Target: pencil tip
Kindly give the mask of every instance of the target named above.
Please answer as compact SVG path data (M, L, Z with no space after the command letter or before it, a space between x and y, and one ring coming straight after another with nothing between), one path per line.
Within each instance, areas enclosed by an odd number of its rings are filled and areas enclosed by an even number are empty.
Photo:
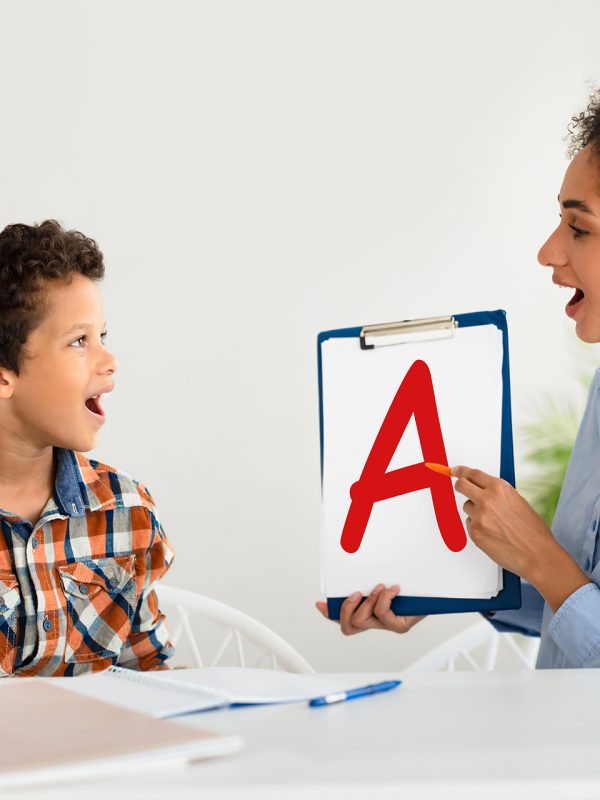
M449 477L452 476L452 472L451 468L446 465L430 462L424 462L424 464L427 468L431 470Z

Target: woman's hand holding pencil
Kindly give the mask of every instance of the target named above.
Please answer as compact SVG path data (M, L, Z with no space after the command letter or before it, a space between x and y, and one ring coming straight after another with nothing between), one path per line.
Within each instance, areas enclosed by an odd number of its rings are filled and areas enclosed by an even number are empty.
M590 580L571 557L555 540L551 530L545 522L515 488L506 481L479 470L463 466L449 467L444 465L425 463L429 468L457 479L454 489L467 498L462 508L467 515L466 526L472 542L503 568L519 575L538 589L555 613L569 595Z
M543 552L560 547L554 539L551 531L544 521L518 492L506 481L479 470L463 466L452 467L425 462L428 468L456 479L455 490L466 497L463 509L467 516L466 525L469 536L475 545L481 549L502 567L518 574L528 580L533 574Z

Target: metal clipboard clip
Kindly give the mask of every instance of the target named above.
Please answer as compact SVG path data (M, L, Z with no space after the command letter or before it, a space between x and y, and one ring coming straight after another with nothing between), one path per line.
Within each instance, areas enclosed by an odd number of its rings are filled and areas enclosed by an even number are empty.
M405 320L397 322L366 326L362 328L360 335L360 346L362 350L370 350L378 346L385 346L405 343L413 341L427 341L452 337L459 324L453 316L447 317L437 317L412 320Z

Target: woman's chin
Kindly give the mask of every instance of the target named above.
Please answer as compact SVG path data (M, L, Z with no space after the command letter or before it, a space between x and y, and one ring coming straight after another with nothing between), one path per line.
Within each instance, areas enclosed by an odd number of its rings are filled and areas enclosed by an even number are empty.
M584 319L576 321L575 332L578 338L585 343L596 343L600 342L600 319L595 320L591 323L584 318Z

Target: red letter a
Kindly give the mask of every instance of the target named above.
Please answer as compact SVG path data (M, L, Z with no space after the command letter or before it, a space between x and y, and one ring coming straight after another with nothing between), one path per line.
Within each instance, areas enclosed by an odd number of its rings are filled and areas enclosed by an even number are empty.
M457 508L451 480L447 477L430 470L420 463L392 471L386 472L410 419L414 415L424 460L448 465L437 409L430 371L426 363L418 359L410 367L393 400L370 452L359 480L350 489L351 503L341 537L341 546L348 553L355 553L360 546L369 520L374 503L407 493L430 488L436 518L443 541L451 551L458 552L465 547L467 539Z

